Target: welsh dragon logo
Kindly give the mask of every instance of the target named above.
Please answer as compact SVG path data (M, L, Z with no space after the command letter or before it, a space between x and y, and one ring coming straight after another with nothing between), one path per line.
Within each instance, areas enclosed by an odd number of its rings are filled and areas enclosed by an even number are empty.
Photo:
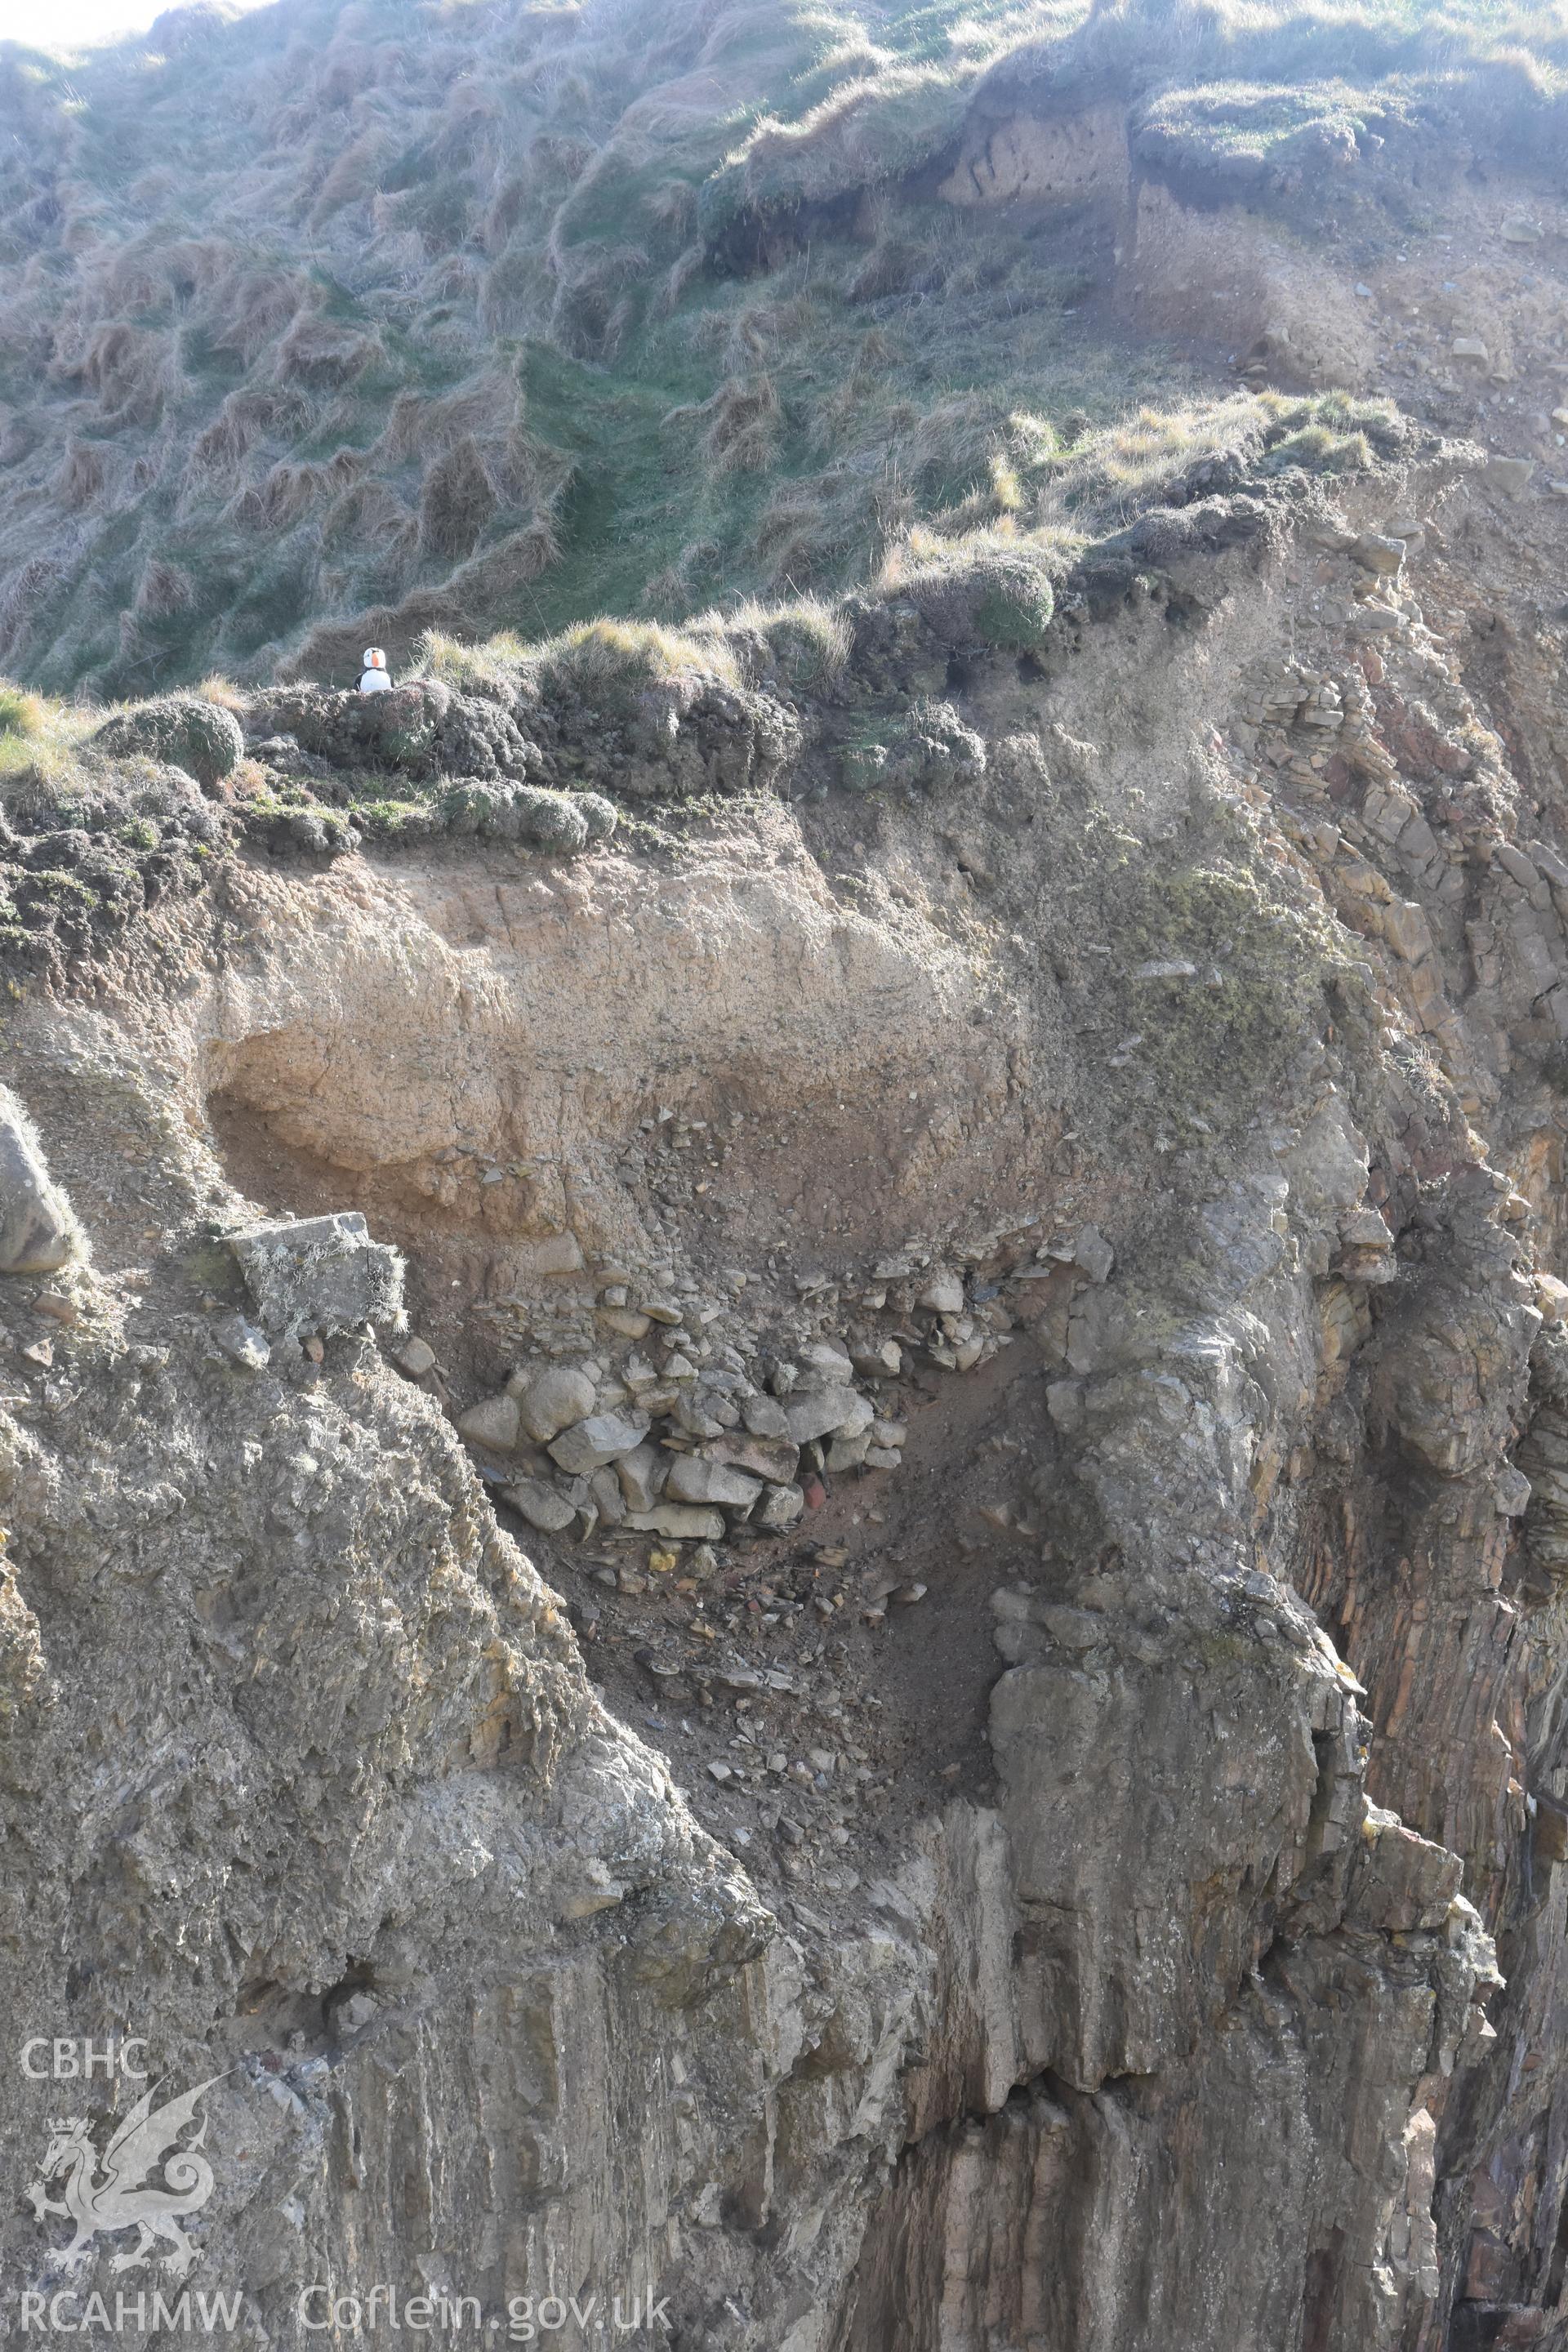
M71 2243L50 2253L51 2268L79 2272L90 2259L94 2239L135 2229L137 2242L113 2255L110 2268L118 2272L146 2265L159 2240L169 2246L161 2266L175 2278L184 2278L201 2256L180 2223L205 2204L214 2188L214 2171L199 2150L205 2138L207 2118L203 2114L193 2137L180 2146L180 2137L196 2118L197 2104L218 2076L153 2110L157 2085L143 2095L110 2137L100 2159L91 2138L89 2118L79 2116L54 2119L39 2172L26 2194L39 2220L57 2214L75 2223ZM48 2184L64 2180L60 2197L49 2196Z

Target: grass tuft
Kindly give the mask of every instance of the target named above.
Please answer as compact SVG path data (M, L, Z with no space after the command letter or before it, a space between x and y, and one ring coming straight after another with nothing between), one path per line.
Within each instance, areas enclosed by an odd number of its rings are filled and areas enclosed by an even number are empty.
M0 678L0 738L29 740L37 737L46 723L47 710L43 699L37 694Z

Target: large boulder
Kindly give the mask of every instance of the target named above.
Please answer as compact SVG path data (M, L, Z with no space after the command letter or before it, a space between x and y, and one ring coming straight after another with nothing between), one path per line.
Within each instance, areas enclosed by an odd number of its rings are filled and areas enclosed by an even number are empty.
M371 1241L363 1215L357 1212L342 1212L310 1219L265 1223L228 1235L228 1245L238 1263L264 1332L272 1339L353 1331L369 1323L398 1324L402 1317L404 1263L395 1248Z
M79 1235L68 1202L50 1178L37 1138L20 1101L9 1089L0 1086L0 1275L34 1275L57 1271L79 1253Z

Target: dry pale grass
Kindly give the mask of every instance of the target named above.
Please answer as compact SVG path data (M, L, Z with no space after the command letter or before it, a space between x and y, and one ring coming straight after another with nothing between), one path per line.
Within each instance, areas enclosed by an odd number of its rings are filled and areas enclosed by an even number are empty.
M852 649L852 633L841 609L821 596L803 595L777 604L745 599L726 614L705 614L694 625L702 630L725 629L741 644L750 637L759 638L792 684L804 688L828 686L843 673Z
M529 645L511 633L501 633L477 646L465 645L438 631L425 638L419 659L420 673L441 678L459 690L496 691L497 687L525 685L574 693L591 703L626 699L651 686L681 678L712 677L735 688L742 684L742 666L726 624L716 619L682 629L654 622L605 619L579 624L542 642Z
M469 556L499 503L477 440L470 434L455 443L437 458L424 477L419 504L419 546L425 554L453 559Z
M80 756L86 738L105 717L102 709L73 707L19 689L6 682L0 682L0 804L35 798L66 798L87 791L92 779Z
M783 419L782 404L775 383L765 372L748 377L728 377L707 401L671 409L663 420L665 429L676 433L701 426L700 444L710 465L717 473L765 470L774 453Z
M48 707L40 696L7 679L0 678L0 737L25 740L37 737L47 723Z

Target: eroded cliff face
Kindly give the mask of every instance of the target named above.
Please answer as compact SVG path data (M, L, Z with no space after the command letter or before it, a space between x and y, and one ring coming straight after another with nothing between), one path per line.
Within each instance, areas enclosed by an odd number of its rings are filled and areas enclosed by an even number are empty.
M640 821L558 857L485 830L314 860L327 832L222 853L210 880L14 999L7 1014L0 1286L0 1798L7 1843L5 2316L103 2306L122 2342L158 2336L118 2293L237 2294L235 2331L279 2347L359 2340L374 2287L477 2305L523 2341L544 2297L643 2316L650 2339L749 2352L1143 2352L1143 2347L1523 2346L1565 2342L1562 2032L1568 1778L1562 1757L1568 1380L1559 1200L1568 1024L1563 607L1550 507L1514 457L1427 433L1394 462L1257 497L1223 461L1082 562L1040 651L939 647L915 604L859 610L838 692L794 698L770 743L677 821L586 720L542 737L553 768L630 796ZM25 2068L132 2034L171 2094L204 2084L212 2191L183 2209L196 2265L116 2272L134 2216L75 2210L141 2085ZM406 1259L406 1316L322 1297L317 1227L286 1313L229 1236L349 1210ZM1122 185L1126 149L1097 117L1068 142L985 132L994 201L1059 164L1068 195ZM914 709L895 790L840 790L860 719ZM722 761L672 703L647 761ZM240 709L254 757L279 759L276 696ZM463 723L507 757L530 712Z

